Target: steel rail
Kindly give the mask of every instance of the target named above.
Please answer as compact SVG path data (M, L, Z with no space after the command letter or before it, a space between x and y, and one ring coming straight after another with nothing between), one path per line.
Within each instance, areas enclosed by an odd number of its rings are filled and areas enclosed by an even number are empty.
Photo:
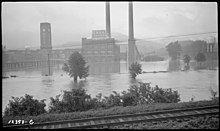
M212 115L219 114L219 105L214 105L216 106L208 106L193 108L178 109L166 110L150 112L137 113L133 114L127 114L113 115L109 116L95 117L80 119L68 120L60 121L48 122L30 125L30 124L21 125L5 126L3 127L5 128L18 129L22 128L31 129L55 129L60 128L58 129L65 128L89 128L102 126L106 126L124 124L141 122L146 121L156 121L172 119L184 118L189 117L193 117L207 115Z

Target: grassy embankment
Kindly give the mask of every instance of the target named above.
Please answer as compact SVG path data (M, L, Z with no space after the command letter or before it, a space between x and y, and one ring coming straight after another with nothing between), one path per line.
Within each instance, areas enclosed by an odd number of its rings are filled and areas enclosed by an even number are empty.
M54 114L48 113L36 116L25 116L7 117L3 117L3 125L8 125L6 124L10 121L8 120L24 120L28 121L32 119L35 123L39 123L56 121L65 120L70 120L82 118L93 117L105 116L112 115L124 114L135 113L146 112L164 110L175 109L179 109L197 107L204 106L219 105L219 101L218 98L214 100L199 101L191 102L170 103L160 103L148 104L133 106L121 107L123 106L118 106L107 109L89 110L90 111L78 112L66 113Z

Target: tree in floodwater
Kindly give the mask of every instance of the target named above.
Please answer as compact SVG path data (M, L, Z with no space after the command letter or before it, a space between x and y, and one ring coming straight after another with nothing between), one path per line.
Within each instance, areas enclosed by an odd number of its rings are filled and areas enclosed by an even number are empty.
M201 68L201 63L207 60L206 59L206 58L204 54L200 52L195 56L195 60L199 63L199 68Z
M86 63L82 55L78 52L74 52L69 58L70 59L66 62L68 63L64 63L63 70L68 73L69 73L69 76L74 78L74 82L78 82L77 81L78 76L81 80L81 78L85 78L88 77L89 66L86 66Z
M191 58L189 55L184 55L184 58L183 59L185 64L188 65L189 65Z
M137 75L142 73L142 68L141 67L142 65L136 62L134 64L133 62L129 68L129 70L131 77L131 78L135 79Z
M176 42L172 42L166 46L166 48L170 57L171 57L171 60L177 60L178 56L180 56L181 46L178 42L179 41L174 41Z
M189 69L189 65L191 58L190 56L186 54L185 56L184 54L183 60L186 65L185 66L185 70L188 70Z

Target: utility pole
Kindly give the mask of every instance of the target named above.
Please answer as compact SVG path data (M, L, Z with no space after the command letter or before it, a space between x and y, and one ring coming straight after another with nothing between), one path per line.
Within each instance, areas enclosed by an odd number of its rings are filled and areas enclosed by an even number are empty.
M50 77L50 63L49 56L49 52L48 54L48 64L49 74L48 74Z

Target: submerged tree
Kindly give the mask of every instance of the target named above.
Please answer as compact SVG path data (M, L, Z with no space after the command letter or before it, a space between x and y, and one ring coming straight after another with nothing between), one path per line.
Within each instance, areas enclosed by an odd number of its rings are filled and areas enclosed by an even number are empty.
M201 63L207 60L206 59L206 58L204 54L200 52L195 56L195 60L199 63L199 67L201 68Z
M177 40L176 42L172 42L166 46L167 52L168 50L168 53L172 60L176 60L178 57L179 55L180 57L181 46L178 42Z
M70 59L66 62L68 63L64 63L63 70L68 73L69 73L70 77L73 77L74 78L74 82L78 82L77 81L78 76L81 80L81 78L85 78L88 77L89 66L86 66L86 63L82 55L78 52L74 52L69 58Z
M137 75L142 73L141 65L142 67L142 65L136 62L134 64L133 62L129 68L129 70L131 77L131 78L135 79Z
M189 55L184 55L183 60L186 65L185 66L185 70L188 70L189 69L189 65L191 58Z
M183 59L185 64L188 66L190 62L191 58L189 55L184 55L184 58Z

